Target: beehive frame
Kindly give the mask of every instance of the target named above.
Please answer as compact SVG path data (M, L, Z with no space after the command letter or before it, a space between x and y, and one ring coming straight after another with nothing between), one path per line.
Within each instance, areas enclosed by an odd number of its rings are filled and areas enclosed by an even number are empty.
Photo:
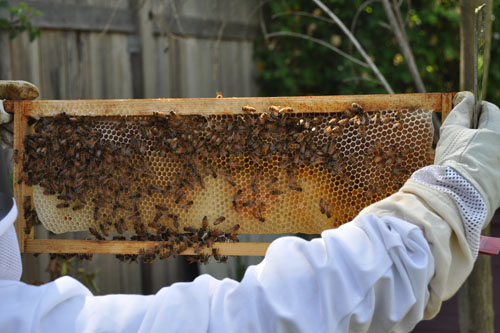
M367 112L386 109L419 108L441 112L444 119L451 109L453 93L425 93L423 94L374 95L329 96L242 98L161 99L133 100L75 100L43 101L7 101L4 106L8 112L14 113L14 149L18 150L19 156L23 156L23 140L28 131L28 117L50 117L62 112L72 116L150 116L155 112L167 113L173 111L181 115L229 115L241 112L242 106L250 105L259 110L265 110L272 105L284 105L292 107L298 113L315 113L336 112L346 109L354 102L363 106ZM28 253L77 253L88 254L92 253L111 254L136 254L142 249L154 248L157 242L151 241L78 240L52 239L36 239L33 228L28 236L24 232L26 223L20 207L16 226L21 252ZM221 255L245 256L263 256L270 243L258 242L240 242L238 243L215 243ZM18 207L22 206L24 196L32 196L33 188L18 182L22 171L22 162L14 165L14 194ZM180 254L187 255L195 254L194 249L190 248Z

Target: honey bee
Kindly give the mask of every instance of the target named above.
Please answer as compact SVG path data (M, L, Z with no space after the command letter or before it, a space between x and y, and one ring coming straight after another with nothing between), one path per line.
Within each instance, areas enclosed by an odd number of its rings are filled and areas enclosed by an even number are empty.
M247 113L255 113L257 111L254 107L248 106L244 106L242 107L242 111L243 111Z
M60 203L56 205L56 208L66 208L70 206L70 204L65 202L64 203Z
M279 114L279 110L280 110L279 106L270 106L269 109L269 113L272 118L278 118Z
M271 191L271 194L274 195L280 195L284 193L283 191L276 189L275 189Z
M332 216L331 210L329 204L325 204L324 206L325 210L325 215L326 213L327 218L331 218Z
M391 116L388 116L384 117L380 120L382 120L382 123L387 124L387 123L395 121L395 117Z
M325 203L323 198L320 198L319 206L321 214L325 214L326 211L325 207Z
M244 202L242 204L243 207L254 207L255 205L255 201L251 200Z
M236 185L236 184L230 175L231 174L226 173L225 176L226 181L232 186L235 187Z
M157 204L155 204L155 208L158 210L163 211L168 211L168 208L164 206Z
M227 219L223 216L222 216L218 218L214 221L213 225L217 225L225 221Z
M402 123L400 121L396 121L393 125L392 128L398 130L396 129L401 129L402 127Z
M186 209L192 206L193 205L193 201L191 200L186 202L182 205L181 206L182 209Z
M277 112L282 113L291 113L293 112L293 108L289 107L284 107L278 110L280 111Z
M84 206L83 204L77 204L73 206L72 209L74 211L82 209Z
M261 125L264 125L266 123L268 115L265 113L263 113L259 115L258 120Z
M269 182L268 182L266 186L267 188L271 188L277 181L278 183L279 178L275 176L274 177L273 176Z
M298 192L302 192L303 190L304 189L295 183L290 183L289 186L290 189L293 190L297 191Z
M348 124L349 122L349 118L344 118L340 120L339 120L337 124L339 125L337 126L342 126L342 127Z
M90 227L89 230L90 233L98 240L104 240L104 239L94 228Z
M233 201L238 201L243 191L242 189L238 189L236 193L235 193L233 197Z
M238 205L237 201L233 200L232 203L234 210L238 213L242 212L241 211Z
M223 96L222 92L218 91L216 93L216 98L223 98Z

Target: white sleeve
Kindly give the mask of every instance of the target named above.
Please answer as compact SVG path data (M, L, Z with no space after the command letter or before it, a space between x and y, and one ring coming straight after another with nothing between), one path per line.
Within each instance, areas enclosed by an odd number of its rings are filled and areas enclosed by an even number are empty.
M77 281L67 277L39 287L31 286L15 281L0 281L0 331L42 331L145 332L158 331L187 332L345 332L349 331L364 332L410 331L421 318L428 298L427 286L434 272L434 261L429 246L420 229L414 225L396 218L364 215L336 229L323 232L321 238L309 241L294 237L284 237L272 243L263 261L258 265L249 267L241 283L228 279L220 281L204 274L191 283L178 283L162 289L154 296L114 295L95 297Z

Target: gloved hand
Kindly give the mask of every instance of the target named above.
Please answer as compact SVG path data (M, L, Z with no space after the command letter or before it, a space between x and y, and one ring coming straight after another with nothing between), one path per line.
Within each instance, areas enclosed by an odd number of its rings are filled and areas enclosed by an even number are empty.
M0 99L13 100L33 100L39 96L39 91L37 87L33 84L25 81L17 80L0 80Z
M3 100L33 100L39 96L39 89L33 84L25 81L17 80L0 80L0 138L8 147L13 148L13 131L12 116L6 112L3 106Z
M470 129L471 117L474 101L472 94L466 92L457 94L456 99L457 104L441 127L441 138L437 146L435 165L417 170L398 192L385 199L363 209L360 215L373 214L380 217L391 216L399 218L419 226L422 230L431 248L435 263L435 273L429 284L429 298L425 310L424 318L429 319L436 315L442 302L455 294L472 270L477 253L480 228L490 220L494 211L500 204L500 110L492 104L484 102L478 129Z
M488 211L484 226L488 224L496 209L500 207L500 111L498 107L488 102L482 102L482 110L479 122L478 129L471 129L471 117L475 99L471 92L460 92L455 97L454 102L456 106L444 122L441 128L441 135L436 149L435 164L448 166L454 169L475 187L486 202Z

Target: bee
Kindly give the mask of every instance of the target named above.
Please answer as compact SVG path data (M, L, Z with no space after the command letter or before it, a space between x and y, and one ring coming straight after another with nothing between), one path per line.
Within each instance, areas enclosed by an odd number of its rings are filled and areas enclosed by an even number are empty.
M268 182L266 186L267 188L271 188L273 185L274 184L279 181L278 177L274 176L274 178L273 176L269 182Z
M290 189L293 190L297 191L298 192L302 192L303 190L303 188L299 186L294 182L295 183L290 183L289 186Z
M277 112L282 113L291 113L293 112L293 108L289 107L284 107L278 110L280 111Z
M164 211L168 211L168 208L164 206L157 204L156 203L155 207L157 210Z
M70 204L65 202L64 203L60 203L56 205L56 208L66 208L70 206Z
M271 194L274 195L280 195L284 193L283 191L276 189L275 189L271 191Z
M261 113L257 119L261 125L264 125L266 123L268 115L266 113L262 113L262 115Z
M242 204L243 207L254 207L255 205L255 201L251 200L244 202Z
M192 206L193 205L193 201L191 200L186 202L181 206L182 209L186 209Z
M325 214L326 211L325 207L325 203L323 198L320 198L319 206L321 214Z
M230 230L231 233L235 233L240 229L240 225L239 224L235 224Z
M216 93L216 98L223 98L223 96L222 92L218 91Z
M261 222L265 222L265 218L263 216L258 213L254 211L254 212L251 214Z
M332 142L333 143L330 143L327 150L327 154L329 155L333 155L336 151L336 144Z
M124 222L125 221L121 218L119 222L115 222L114 225L116 230L119 234L123 234L124 230L127 230L126 225Z
M337 124L340 126L342 126L342 127L348 124L349 122L349 118L345 118L340 120L339 120Z
M325 210L325 215L326 213L327 218L331 218L332 216L331 210L329 204L325 204L324 206Z
M176 191L176 196L175 203L178 204L183 200L186 194L184 191L178 191L180 190Z
M255 113L257 111L254 107L248 106L244 106L242 107L242 111L243 111L247 113Z
M177 215L170 214L167 216L173 220L173 226L177 229L179 228L178 217Z
M236 193L235 193L233 197L233 201L238 201L243 191L242 189L238 189Z
M400 121L396 121L393 125L392 128L398 130L396 129L401 129L402 127L402 123Z
M277 106L270 106L269 109L269 113L271 117L276 119L277 117L278 119L279 113L280 108Z
M382 120L382 123L387 124L387 123L395 121L395 117L391 116L388 116L384 117L380 120Z
M297 134L296 138L295 139L297 143L301 143L305 139L306 135L308 132L306 129L305 131L303 131Z
M232 178L229 174L225 174L225 178L228 183L232 186L235 187L236 185L236 184Z
M222 216L218 218L214 221L213 225L217 225L225 221L227 219L223 216Z
M84 206L83 204L77 204L73 206L72 209L74 211L82 209Z
M89 228L89 232L98 240L104 240L104 239L94 228L90 227Z
M233 200L232 203L234 210L238 213L242 212L241 211L238 205L237 201Z

